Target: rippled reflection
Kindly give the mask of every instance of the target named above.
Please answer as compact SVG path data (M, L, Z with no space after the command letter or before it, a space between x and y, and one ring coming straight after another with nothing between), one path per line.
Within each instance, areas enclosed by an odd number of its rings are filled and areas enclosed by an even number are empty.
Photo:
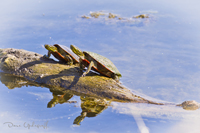
M110 105L111 101L107 100L103 98L101 99L84 95L80 95L81 105L82 112L81 112L79 116L76 117L73 123L73 124L78 125L83 121L85 117L95 117L102 112ZM1 82L5 85L10 89L19 88L23 86L35 86L48 87L45 85L39 84L32 82L29 81L24 78L15 76L8 74L4 73L0 73L0 78ZM51 93L52 92L53 97L49 102L48 101L47 108L51 108L56 106L58 104L62 104L67 103L71 104L73 103L77 103L77 101L69 101L74 95L73 91L67 90L67 92L63 91L58 91L50 89Z
M119 113L133 116L138 126L139 130L147 132L149 131L145 124L143 119L144 117L160 119L164 119L164 120L168 119L172 120L172 119L176 120L183 119L183 121L188 120L188 121L196 119L195 123L200 121L199 110L191 112L191 111L184 110L180 107L172 105L159 105L139 103L121 103L115 102L111 103L111 101L103 98L102 99L88 96L84 94L85 95L80 95L81 104L80 106L82 111L74 120L73 124L78 125L80 125L83 120L87 117L95 117L100 114L105 110L106 110L108 106L112 106L113 110L117 111ZM4 73L0 73L0 81L10 89L19 88L23 86L35 86L48 87L45 85L39 84L26 80L25 78L19 77ZM71 91L70 90L64 91L57 91L54 89L49 88L52 93L53 98L47 103L47 108L52 108L59 104L73 104L78 102L76 101L70 100L75 94Z

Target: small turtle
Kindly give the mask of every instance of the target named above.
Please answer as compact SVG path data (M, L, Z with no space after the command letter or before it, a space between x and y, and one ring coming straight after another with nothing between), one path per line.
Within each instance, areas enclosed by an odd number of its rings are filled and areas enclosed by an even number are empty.
M70 65L77 63L79 63L79 57L71 51L71 49L63 45L56 44L52 45L45 44L44 46L48 51L48 55L43 55L48 58L52 55L51 54L60 61L63 62L64 62Z
M82 52L80 49L73 45L70 46L70 47L73 52L80 57L79 60L80 65L80 69L82 70L86 67L88 67L86 71L84 72L82 76L84 76L92 69L100 73L101 74L114 79L117 81L118 81L121 76L122 76L114 64L107 58L96 53L85 51Z

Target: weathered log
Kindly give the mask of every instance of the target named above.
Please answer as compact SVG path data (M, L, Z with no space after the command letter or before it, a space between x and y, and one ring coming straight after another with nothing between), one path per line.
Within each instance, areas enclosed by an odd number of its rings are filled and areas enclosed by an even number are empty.
M143 103L147 103L161 105L167 105L172 103L160 103L152 101L134 94L128 89L123 86L111 78L99 75L91 72L86 77L81 77L82 73L77 65L70 65L62 64L52 59L48 59L41 55L37 53L24 50L20 49L6 48L8 49L0 49L0 69L5 73L17 76L19 77L15 83L8 85L11 89L17 86L28 85L40 86L44 86L50 88L50 91L59 92L64 94L68 93L72 93L79 96L96 97L94 98L106 99L110 101L124 102ZM198 102L192 101L187 101L175 106L181 106L185 109L192 110L198 109L200 106ZM21 84L18 84L18 79L20 80ZM6 81L3 82L6 84Z
M50 88L61 91L65 91L70 90L75 92L79 95L83 94L86 95L95 97L104 98L115 101L126 102L136 102L149 103L149 101L139 97L135 95L128 89L122 86L121 84L110 78L96 74L91 72L86 77L81 77L82 72L79 69L78 65L71 65L62 64L51 59L48 59L37 53L19 49L6 48L8 49L0 49L0 69L7 73L18 76L23 77L28 80L34 82L41 84L44 84Z

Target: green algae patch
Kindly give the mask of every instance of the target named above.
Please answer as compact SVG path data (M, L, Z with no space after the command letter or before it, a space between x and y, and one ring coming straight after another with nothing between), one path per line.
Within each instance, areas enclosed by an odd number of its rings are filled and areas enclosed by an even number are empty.
M43 73L47 75L58 74L62 71L62 70L67 69L69 68L64 65L55 64L49 63L42 63L41 61L41 64L35 64L35 65L30 67L31 69L39 74L42 74Z

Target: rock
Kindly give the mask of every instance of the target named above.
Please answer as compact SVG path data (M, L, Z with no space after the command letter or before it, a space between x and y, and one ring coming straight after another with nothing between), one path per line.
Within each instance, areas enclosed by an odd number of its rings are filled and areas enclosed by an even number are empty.
M183 107L183 109L188 110L195 110L200 108L200 104L197 102L193 100L191 101L186 101L181 104L176 105L179 106Z
M133 18L149 18L149 15L145 14L141 14L141 15L134 16Z

